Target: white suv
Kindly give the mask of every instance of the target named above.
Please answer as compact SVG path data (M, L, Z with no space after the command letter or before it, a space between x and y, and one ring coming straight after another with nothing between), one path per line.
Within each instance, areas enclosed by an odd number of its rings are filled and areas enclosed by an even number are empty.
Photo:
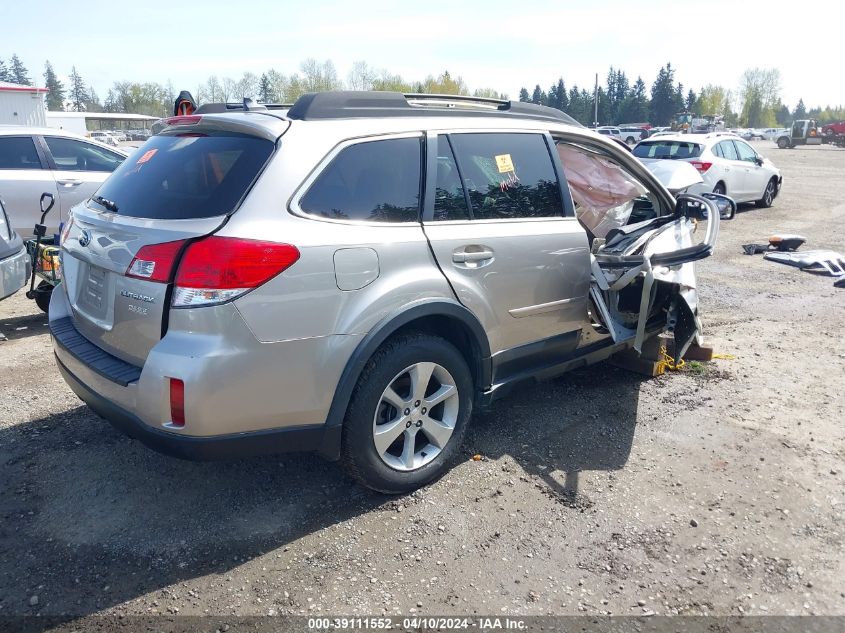
M754 202L760 207L769 208L780 191L782 183L781 173L770 161L761 155L750 145L735 135L727 133L679 134L646 139L635 146L632 153L644 162L665 159L686 161L693 165L702 176L703 183L690 188L691 193L711 192L730 196L737 202Z

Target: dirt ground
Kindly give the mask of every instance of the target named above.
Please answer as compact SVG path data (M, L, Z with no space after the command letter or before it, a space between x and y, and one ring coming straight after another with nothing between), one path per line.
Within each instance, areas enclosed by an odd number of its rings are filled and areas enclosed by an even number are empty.
M832 280L742 254L740 244L764 240L772 232L799 232L808 238L807 247L845 251L845 150L822 147L780 151L765 141L757 144L784 171L784 189L771 210L744 207L734 221L723 224L716 255L698 265L704 332L720 353L736 355L650 380L603 363L518 392L472 420L461 462L441 481L404 498L383 497L354 485L335 465L305 454L219 464L192 463L164 457L125 437L87 410L64 384L54 366L45 317L20 293L0 305L0 403L0 617L21 614L201 615L332 614L576 614L845 615L845 444L842 427L845 420L845 290L833 288Z

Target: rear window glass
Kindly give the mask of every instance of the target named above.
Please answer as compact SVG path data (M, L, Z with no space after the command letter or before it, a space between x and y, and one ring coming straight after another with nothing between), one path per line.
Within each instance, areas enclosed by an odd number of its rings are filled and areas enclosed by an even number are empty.
M0 137L0 169L41 169L41 164L33 141L31 137Z
M186 219L210 217L227 214L234 210L274 150L274 145L271 141L248 136L232 134L208 136L154 136L120 165L98 190L97 195L114 202L120 215L156 219Z
M333 219L390 222L411 222L419 220L421 156L421 143L419 138L401 138L357 143L342 150L318 177L300 201L300 208L307 213Z
M634 155L640 158L671 159L679 159L694 158L700 156L702 149L702 145L695 143L682 141L660 140L661 141L645 142L639 143L633 150Z

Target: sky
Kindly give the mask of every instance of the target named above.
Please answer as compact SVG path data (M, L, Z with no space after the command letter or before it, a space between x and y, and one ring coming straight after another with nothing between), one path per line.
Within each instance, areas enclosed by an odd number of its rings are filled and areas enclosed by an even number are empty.
M74 66L102 99L115 80L171 82L176 90L193 89L211 75L239 78L246 70L259 75L269 67L291 75L305 58L331 59L344 80L354 61L362 60L413 81L446 71L463 78L470 88L493 88L516 99L520 88L540 84L544 91L561 76L568 86L592 87L596 72L603 84L609 66L624 70L632 83L640 74L649 89L660 67L670 61L686 90L717 83L735 91L743 70L756 67L777 68L781 72L782 98L792 109L801 97L807 106L845 105L845 82L841 77L841 44L836 34L823 32L827 25L845 24L845 2L831 2L816 16L802 10L797 24L790 14L794 5L758 0L706 1L614 0L586 2L518 0L339 1L317 0L293 2L265 0L180 2L107 0L0 0L0 58L7 61L15 52L42 86L44 61L48 59L63 80Z

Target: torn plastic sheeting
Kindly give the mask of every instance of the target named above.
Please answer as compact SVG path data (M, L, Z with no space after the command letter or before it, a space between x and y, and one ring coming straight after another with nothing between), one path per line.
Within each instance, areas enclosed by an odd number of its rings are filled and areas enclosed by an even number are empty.
M602 157L591 154L570 144L558 143L556 147L567 176L567 180L576 206L576 215L580 222L585 226L597 237L604 237L611 229L622 227L627 223L633 209L633 200L648 192L643 186L631 178L621 167Z
M796 267L806 271L834 276L845 275L845 256L830 250L812 250L814 251L790 252L770 252L763 255L765 259Z

